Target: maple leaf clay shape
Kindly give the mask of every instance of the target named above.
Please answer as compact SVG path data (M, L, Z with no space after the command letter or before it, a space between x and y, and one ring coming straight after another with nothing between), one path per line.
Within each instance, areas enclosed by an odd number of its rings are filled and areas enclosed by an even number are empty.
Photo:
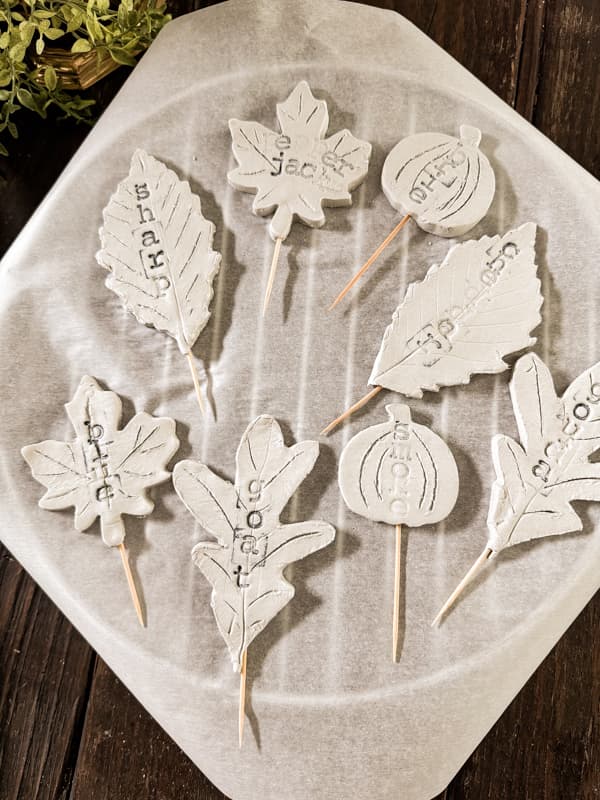
M34 478L48 489L38 503L41 508L53 510L75 507L74 526L79 531L85 531L100 516L102 538L107 547L121 546L125 537L122 514L145 516L152 512L155 503L147 496L147 488L170 479L170 473L164 468L179 447L173 418L156 418L145 412L137 413L123 429L119 430L122 408L120 397L111 391L103 391L92 377L83 376L73 399L65 407L76 434L75 440L68 442L50 440L24 447L21 452L31 469Z
M255 214L263 216L275 213L269 227L270 236L274 241L286 239L295 216L310 227L321 227L325 222L323 206L351 206L351 191L360 184L367 174L371 145L354 137L347 129L325 138L329 120L326 101L315 99L306 81L300 81L285 102L277 104L277 116L281 131L277 133L256 122L245 122L234 119L230 120L233 152L239 166L228 173L228 180L234 188L256 194L252 209Z
M242 437L236 456L236 475L234 484L220 478L206 465L194 460L183 460L176 465L173 475L174 486L184 504L204 529L218 541L201 541L191 552L194 562L213 586L211 604L219 630L229 649L234 671L240 671L244 654L250 643L294 596L295 589L282 575L286 566L328 545L335 538L335 528L325 521L313 520L282 524L278 517L298 487L312 469L318 456L318 443L308 440L286 448L278 423L271 417L263 414L250 424Z

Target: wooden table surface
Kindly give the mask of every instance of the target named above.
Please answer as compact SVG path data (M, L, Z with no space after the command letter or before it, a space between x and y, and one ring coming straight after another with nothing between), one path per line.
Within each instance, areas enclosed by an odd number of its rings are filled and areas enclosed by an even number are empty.
M6 550L0 549L0 800L219 800L223 797L159 727ZM594 175L600 175L600 0L401 0L370 3L402 13ZM438 800L599 800L600 789L600 598L598 594L567 632ZM6 250L85 136L86 128L54 119L42 122L25 110L19 114L20 141L11 145L11 157L0 160L0 254ZM128 73L122 68L92 90L104 109ZM183 13L208 4L192 0L166 0L174 13Z

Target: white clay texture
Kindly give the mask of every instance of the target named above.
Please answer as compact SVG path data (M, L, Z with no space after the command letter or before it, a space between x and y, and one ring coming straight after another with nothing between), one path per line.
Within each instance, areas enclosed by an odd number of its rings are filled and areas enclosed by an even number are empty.
M125 530L121 518L123 514L147 516L155 506L146 491L149 487L167 481L171 474L164 468L179 447L173 418L156 418L144 412L137 413L123 429L119 431L122 409L120 397L111 391L103 391L92 377L83 376L73 400L64 406L76 434L75 440L67 442L50 440L26 446L21 451L31 470L34 478L48 489L39 502L41 508L53 510L75 507L74 525L78 531L85 531L100 516L102 538L107 546L117 546L124 540Z
M369 427L360 432L349 441L341 455L338 479L343 498L352 511L368 519L393 525L400 524L412 527L436 523L448 516L455 504L458 495L459 479L456 463L450 450L444 441L428 427L413 423L408 405L391 404L386 407L389 418L387 422Z
M421 282L411 284L386 331L369 380L369 384L382 386L410 397L421 397L424 390L437 391L440 387L468 383L473 374L502 372L508 367L505 356L531 346L536 340L529 335L541 321L540 310L543 300L536 272L535 253L536 225L527 223L518 228L501 235L469 241L452 246L441 265L433 265Z
M138 149L132 157L129 175L120 184L103 213L104 224L100 231L101 248L96 257L99 264L110 271L105 285L120 297L125 307L141 322L166 333L175 338L182 353L187 355L210 318L209 306L213 295L213 281L220 267L221 255L212 249L215 226L203 217L199 197L192 193L188 182L182 181L159 160Z
M213 586L211 603L219 630L229 649L234 669L239 672L243 653L252 641L293 597L295 590L282 574L286 566L324 547L335 538L335 528L326 522L314 520L281 524L278 517L298 487L312 469L319 453L318 443L307 440L286 448L279 426L274 418L263 414L251 423L243 435L237 451L235 485L222 479L204 464L193 460L180 461L174 469L173 480L175 488L184 504L203 528L218 541L201 541L192 552L194 562Z
M495 174L486 156L479 148L481 133L479 129L468 125L461 125L459 139L442 133L427 132L413 134L400 141L391 151L385 161L382 173L382 187L391 205L403 214L409 214L423 230L444 237L458 237L469 231L486 215L495 194Z
M600 362L577 377L561 397L557 396L550 370L536 354L527 354L519 359L515 366L510 388L521 444L506 435L496 435L492 441L492 451L496 480L492 487L488 519L489 547L496 552L510 546L533 539L583 530L583 522L570 503L574 500L600 501L600 464L590 462L590 458L600 447Z
M277 104L277 116L281 132L273 131L257 122L242 122L236 119L229 120L233 151L239 166L228 173L228 180L234 188L256 194L252 208L255 214L263 216L275 213L268 228L272 240L286 239L295 216L310 227L321 227L325 222L323 206L350 206L352 201L350 192L361 183L367 174L371 145L354 137L348 130L343 130L325 139L329 121L326 101L315 99L307 82L301 80L285 102Z

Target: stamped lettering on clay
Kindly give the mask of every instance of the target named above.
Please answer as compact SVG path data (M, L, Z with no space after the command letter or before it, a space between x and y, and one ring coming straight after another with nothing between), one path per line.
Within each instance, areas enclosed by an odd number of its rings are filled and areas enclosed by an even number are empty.
M540 322L540 308L543 301L536 272L535 255L536 225L528 223L501 236L487 237L458 244L451 248L441 265L432 265L423 281L409 285L403 301L394 313L391 325L387 328L369 380L371 385L384 387L411 397L421 397L424 390L436 391L442 386L468 383L472 374L500 372L508 368L503 357L532 345L536 340L529 334Z
M339 485L346 504L352 511L368 519L393 525L419 526L438 522L448 516L456 502L459 483L457 467L452 453L443 440L428 427L414 423L408 406L396 403L386 406L389 421L366 428L351 439L342 452L339 468Z
M495 176L487 157L479 150L481 132L476 127L461 125L459 139L440 133L417 133L404 138L392 149L385 161L382 173L382 187L391 205L404 214L409 214L423 230L444 237L461 236L475 226L487 213L495 194Z
M582 521L571 505L572 500L600 501L600 463L590 462L590 458L600 447L600 363L583 372L567 389L561 398L557 396L550 371L541 359L534 354L527 354L520 359L515 366L510 388L521 444L502 434L492 439L492 452L496 475L492 490L488 519L489 547L494 551L532 539L582 530Z
M116 393L101 390L94 378L83 376L73 400L64 406L76 434L75 440L68 442L50 440L24 447L21 452L31 469L34 478L48 489L39 502L41 508L53 510L75 507L74 525L78 531L85 531L100 516L102 538L107 546L118 546L124 541L125 531L121 517L125 514L144 516L152 512L154 504L146 492L149 487L167 481L171 474L164 468L179 447L174 419L154 417L144 412L137 413L123 429L119 429L122 411L121 400Z
M213 282L220 266L221 255L212 249L215 226L202 215L199 197L191 192L190 186L159 160L138 149L132 157L129 175L120 184L103 213L104 225L100 230L101 248L96 257L99 264L110 271L105 284L120 297L125 307L141 322L175 337L182 354L188 354L210 317L209 307L213 294Z
M576 500L600 501L600 464L589 459L600 449L600 362L582 373L567 389L561 398L557 396L550 370L538 356L530 353L520 358L515 366L510 386L511 396L521 443L505 435L495 435L492 440L492 454L496 477L492 486L488 516L488 540L485 548L443 605L433 621L432 626L438 625L489 561L504 549L526 541L583 530L583 522L571 503Z
M312 469L318 456L318 443L309 440L286 448L279 426L274 418L263 414L250 424L242 438L236 454L237 470L234 484L222 479L204 464L193 460L178 462L173 473L174 486L182 501L198 522L216 541L201 541L192 552L192 559L213 586L211 603L219 630L229 649L234 669L240 671L244 651L268 623L294 596L294 587L282 576L286 566L324 547L334 539L335 529L326 522L315 520L281 524L278 517L300 484Z
M360 184L367 174L371 145L354 137L347 129L325 138L329 122L326 101L315 99L306 81L300 81L285 102L277 104L277 116L281 131L277 133L256 122L243 122L233 118L229 123L232 137L233 152L239 166L228 173L228 180L234 188L256 194L252 208L255 214L263 216L275 213L268 229L273 240L286 239L295 216L311 227L321 227L325 222L323 206L351 206L351 191Z

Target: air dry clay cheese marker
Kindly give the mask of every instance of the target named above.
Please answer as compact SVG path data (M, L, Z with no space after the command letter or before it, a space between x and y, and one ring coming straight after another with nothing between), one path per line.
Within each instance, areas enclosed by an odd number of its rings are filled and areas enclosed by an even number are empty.
M382 173L382 188L391 205L403 215L401 220L336 298L328 310L332 310L364 274L411 218L423 230L441 237L460 237L470 230L487 214L495 193L495 176L489 161L479 148L481 133L479 129L463 124L460 128L460 139L440 133L419 133L406 137L395 146L386 158Z
M215 226L203 217L199 198L191 192L190 186L161 162L141 150L137 150L132 157L129 175L120 184L103 213L104 224L100 231L101 248L96 257L99 264L110 271L105 285L119 296L123 304L139 321L173 337L188 362L200 410L204 411L199 379L192 353L193 346L210 317L209 307L213 294L213 281L220 267L221 255L212 249Z
M168 480L171 474L164 468L179 447L174 419L154 417L144 412L137 413L123 429L119 429L122 410L121 400L116 393L101 390L94 378L84 376L74 397L65 407L76 435L75 440L67 442L50 440L24 447L21 452L30 467L34 478L48 489L38 503L41 508L53 510L75 507L74 525L77 531L85 531L99 516L102 539L107 546L119 549L134 604L140 623L144 625L143 615L124 544L125 530L122 515L146 516L152 512L154 504L147 494L147 488Z
M278 423L271 417L264 414L251 423L243 435L236 456L236 475L234 484L220 478L205 465L193 460L179 461L174 470L173 483L182 501L202 527L217 540L198 543L192 553L193 560L213 586L211 603L220 633L228 646L234 669L240 672L239 739L241 747L244 720L247 653L250 643L294 596L294 588L282 575L286 566L324 547L334 539L336 529L324 521L302 521L289 524L280 523L279 516L292 495L314 466L319 450L317 442L305 441L286 448Z
M342 452L339 468L339 485L346 504L355 513L372 520L395 526L396 537L393 626L393 660L397 661L400 606L401 542L402 526L413 527L436 523L446 518L453 508L457 498L459 482L458 472L453 455L443 440L427 427L412 422L409 406L401 404L386 405L389 418L387 422L370 427L353 436Z
M321 227L325 222L323 206L350 206L352 201L350 192L359 185L367 174L371 145L354 137L348 130L343 130L325 139L329 121L326 101L315 99L306 81L300 81L285 102L277 104L277 116L281 132L273 131L256 122L242 122L236 119L230 120L233 152L239 166L228 173L228 180L234 188L256 194L252 208L255 214L263 216L275 212L268 229L275 246L263 306L263 316L266 311L272 290L281 244L289 234L294 217L312 227Z
M403 301L394 313L391 325L386 329L369 381L375 388L326 427L321 434L327 433L385 388L410 397L421 397L424 390L437 391L440 387L468 383L473 374L501 372L508 368L504 356L526 348L536 342L529 334L539 324L542 299L539 280L536 276L535 251L536 225L528 223L501 236L485 237L453 246L441 265L432 265L423 281L409 285Z
M582 521L570 503L575 500L600 501L600 464L590 461L590 457L600 448L600 362L578 376L559 399L548 367L535 354L527 354L517 361L510 386L511 396L521 444L506 435L496 435L492 440L492 453L496 476L492 489L487 523L489 532L488 542L482 553L439 612L432 624L436 626L487 562L505 548L534 539L583 530Z

